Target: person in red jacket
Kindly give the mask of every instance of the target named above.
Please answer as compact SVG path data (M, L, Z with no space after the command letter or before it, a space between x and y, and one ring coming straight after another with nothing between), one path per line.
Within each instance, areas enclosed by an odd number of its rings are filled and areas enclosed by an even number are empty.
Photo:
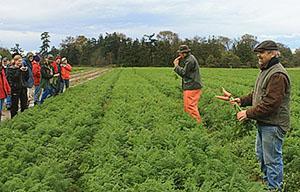
M59 72L58 65L60 65L61 61L61 56L57 56L53 62L51 63L51 67L52 66L54 70L54 74L60 73Z
M2 60L2 67L5 72L6 77L7 75L7 69L10 65L10 60L6 57L5 56ZM7 110L10 110L11 104L11 94L10 96L9 94L5 100L5 105Z
M61 56L58 55L55 59L51 64L51 67L52 65L54 72L54 76L55 74L53 81L55 82L52 87L53 89L53 94L54 96L59 94L60 92L60 88L62 83L63 84L61 76L61 66L60 68L61 60Z
M11 90L5 74L5 70L2 66L1 61L0 59L0 65L1 63L0 68L0 122L1 120L3 104L6 97L7 99L7 96L11 94Z
M72 69L72 66L70 64L69 65L67 60L64 56L64 58L62 58L61 63L61 77L63 82L60 87L60 92L62 93L64 89L64 87L65 85L67 90L69 87L70 73Z
M37 55L35 55L33 59L32 65L33 69L32 72L33 72L34 84L34 105L39 104L40 102L41 88L40 90L41 73L41 67L39 61L40 63L40 57Z

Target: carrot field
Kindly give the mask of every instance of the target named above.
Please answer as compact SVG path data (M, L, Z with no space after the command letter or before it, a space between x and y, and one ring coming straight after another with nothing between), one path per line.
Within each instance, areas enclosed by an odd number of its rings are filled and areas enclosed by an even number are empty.
M261 175L255 156L255 138L256 132L255 123L251 121L240 123L235 120L235 110L229 104L216 99L215 95L221 94L220 88L224 87L235 96L240 96L251 92L259 69L201 69L202 80L204 84L203 93L198 106L204 123L197 125L183 110L181 79L169 68L116 68L100 77L70 89L61 95L46 100L44 104L30 109L10 120L1 123L0 130L0 191L7 192L15 191L20 192L128 192L141 191L145 192L182 191L218 192L222 191L235 192L254 192L265 191L259 179ZM293 192L300 191L300 69L288 69L292 82L291 117L292 129L286 136L283 150L284 156L284 186L286 191Z

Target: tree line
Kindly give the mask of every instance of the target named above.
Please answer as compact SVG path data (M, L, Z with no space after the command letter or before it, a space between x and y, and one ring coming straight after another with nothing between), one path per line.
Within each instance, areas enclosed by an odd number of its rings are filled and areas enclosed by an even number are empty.
M60 55L68 58L73 65L103 66L113 64L117 66L132 67L158 66L163 67L172 66L171 63L176 56L176 52L180 44L186 44L192 49L192 53L198 58L201 67L219 67L226 68L251 67L253 68L257 66L257 59L253 49L259 43L256 36L246 34L236 39L231 39L227 37L221 36L202 37L196 36L192 38L180 39L177 33L170 31L162 31L157 34L144 35L141 39L133 39L122 33L112 33L100 34L98 38L88 38L82 35L74 37L68 36L61 43L59 48L50 45L50 36L48 32L41 33L41 38L42 44L40 48L40 54L45 55L50 53L54 55ZM293 53L290 48L285 45L277 42L281 53L281 63L286 67L300 67L300 48ZM21 52L23 51L18 44L10 50L0 48L0 54L9 56L10 52Z

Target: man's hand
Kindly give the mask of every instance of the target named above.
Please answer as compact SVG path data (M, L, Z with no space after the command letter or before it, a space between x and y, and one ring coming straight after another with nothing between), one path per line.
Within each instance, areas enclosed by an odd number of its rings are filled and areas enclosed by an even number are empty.
M178 66L181 58L181 56L178 57L173 61L174 67Z
M247 117L246 110L243 110L237 113L237 120L239 121L243 121L247 119Z
M20 69L22 71L27 71L27 67L21 66Z
M239 106L241 105L241 101L240 98L235 98L231 100L230 101L230 102L233 106L236 102Z

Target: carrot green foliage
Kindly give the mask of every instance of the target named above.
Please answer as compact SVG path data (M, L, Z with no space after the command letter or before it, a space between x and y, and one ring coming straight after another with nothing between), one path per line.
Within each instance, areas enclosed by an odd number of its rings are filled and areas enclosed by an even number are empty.
M46 100L43 105L32 108L17 116L13 120L2 122L0 129L0 191L7 192L14 191L39 192L43 191L60 192L70 191L75 192L85 191L89 192L102 191L128 192L139 191L183 191L190 192L194 191L213 192L225 191L236 192L255 192L264 191L264 187L259 180L260 176L259 165L255 157L255 139L256 129L253 122L247 126L236 121L236 112L227 103L218 101L215 97L219 92L220 87L225 87L234 93L234 97L246 94L252 90L258 70L240 69L229 70L223 69L201 69L204 84L203 93L199 105L200 112L204 122L200 126L183 111L182 93L180 85L181 81L174 78L174 73L171 68L119 68L85 84L71 88L62 95ZM289 70L293 83L292 108L291 118L293 130L286 135L283 152L285 167L285 189L290 192L299 190L300 172L299 162L300 156L299 144L300 130L300 109L299 70Z

